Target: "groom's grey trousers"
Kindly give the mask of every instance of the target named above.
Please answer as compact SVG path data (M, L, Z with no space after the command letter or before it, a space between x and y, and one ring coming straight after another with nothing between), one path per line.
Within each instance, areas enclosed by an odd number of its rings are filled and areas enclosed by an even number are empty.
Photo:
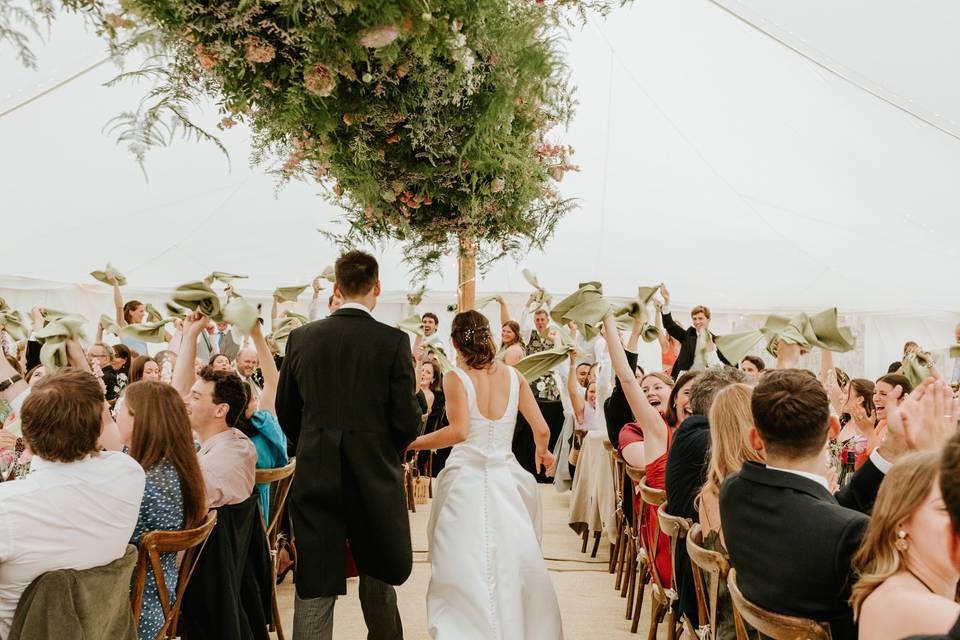
M397 599L394 587L374 578L361 574L359 581L359 597L364 618L368 631L367 640L402 640L403 636L401 620L397 606ZM297 595L295 601L293 628L293 640L333 640L333 612L337 596L302 599Z

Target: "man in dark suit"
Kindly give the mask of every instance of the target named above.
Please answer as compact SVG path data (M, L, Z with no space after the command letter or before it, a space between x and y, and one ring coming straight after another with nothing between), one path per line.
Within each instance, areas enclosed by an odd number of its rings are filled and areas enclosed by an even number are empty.
M352 250L337 259L335 292L345 303L329 317L300 327L289 335L277 393L278 418L298 461L290 496L290 511L298 554L293 638L331 638L335 596L346 593L346 542L360 571L360 601L371 639L402 639L402 629L393 586L405 582L412 569L411 541L402 480L402 453L414 439L420 422L409 338L404 332L373 320L371 313L380 292L377 262L371 255Z
M664 302L661 311L664 328L669 335L680 342L681 348L673 367L671 374L675 380L683 371L700 370L720 364L730 364L714 343L716 336L709 331L709 326L711 314L709 308L699 304L691 310L692 326L685 329L674 321L670 308L670 295L665 285L661 285L660 290Z
M724 482L720 495L720 511L725 540L741 591L748 600L771 611L830 623L834 640L856 640L857 629L848 600L853 580L850 562L865 533L876 492L891 462L908 450L902 432L889 427L884 441L856 473L849 484L834 494L825 478L828 441L840 431L836 418L830 416L828 399L819 381L808 370L786 369L768 372L752 394L753 425L750 436L752 446L765 452L766 465L750 462Z

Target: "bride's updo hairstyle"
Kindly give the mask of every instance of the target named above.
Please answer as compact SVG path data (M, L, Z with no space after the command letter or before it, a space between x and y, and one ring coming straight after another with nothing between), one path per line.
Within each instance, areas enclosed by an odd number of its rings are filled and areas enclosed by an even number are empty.
M454 346L467 366L478 369L486 368L493 363L496 353L496 347L493 340L487 318L482 314L474 310L457 313L452 322L451 336Z

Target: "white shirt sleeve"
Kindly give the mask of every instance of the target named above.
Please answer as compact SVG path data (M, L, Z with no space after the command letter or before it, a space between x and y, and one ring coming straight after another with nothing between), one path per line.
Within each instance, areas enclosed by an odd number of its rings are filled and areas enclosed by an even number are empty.
M521 333L521 339L525 344L533 329L532 314L529 307L525 307L521 315L519 322Z
M881 473L887 474L893 465L879 454L878 450L874 449L869 458Z
M310 321L314 321L318 319L320 314L319 305L319 297L315 299L312 299L309 305L308 312L308 316Z

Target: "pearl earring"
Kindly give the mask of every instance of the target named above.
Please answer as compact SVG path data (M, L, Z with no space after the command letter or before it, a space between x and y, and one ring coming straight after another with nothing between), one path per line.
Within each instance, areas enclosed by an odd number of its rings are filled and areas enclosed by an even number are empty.
M908 533L901 528L897 533L897 539L895 543L895 548L902 552L908 548L908 543L906 539Z

